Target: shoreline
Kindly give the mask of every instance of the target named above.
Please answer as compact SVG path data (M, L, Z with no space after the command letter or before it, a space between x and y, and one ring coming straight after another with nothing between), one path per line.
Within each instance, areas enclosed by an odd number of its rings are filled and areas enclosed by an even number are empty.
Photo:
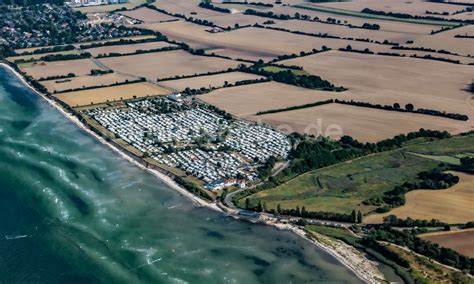
M158 179L169 187L190 200L196 205L200 207L205 207L239 220L247 220L240 217L231 209L222 204L208 202L200 198L179 185L168 176L154 169L144 166L122 150L108 142L102 137L87 127L75 116L66 111L56 102L37 90L19 73L7 63L0 62L0 67L6 68L20 80L22 84L31 90L42 98L81 130L90 135L100 143L107 147L125 160L155 176ZM280 230L287 230L308 241L316 247L336 259L336 261L353 273L359 279L366 283L381 283L380 275L383 275L375 264L371 267L376 269L379 275L366 271L361 271L357 268L357 264L347 260L344 256L337 252L337 250L307 236L304 231L294 225L278 223L271 223L267 221L259 220L258 222L265 225L272 226ZM371 262L361 252L360 256Z

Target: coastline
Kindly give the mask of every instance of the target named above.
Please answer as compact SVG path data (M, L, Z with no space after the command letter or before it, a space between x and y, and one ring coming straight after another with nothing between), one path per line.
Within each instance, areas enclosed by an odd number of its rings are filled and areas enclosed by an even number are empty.
M220 206L216 203L211 203L198 197L181 186L174 181L168 176L156 170L147 167L135 160L122 150L108 142L102 137L87 127L75 116L66 111L56 102L37 90L16 70L7 63L0 62L0 67L6 68L20 80L22 84L44 99L47 103L53 107L83 131L93 137L102 144L118 154L122 158L136 166L147 171L171 188L192 201L195 205L208 208L236 219L245 220L237 215L234 210L228 208L223 205ZM310 242L318 248L335 258L338 262L349 270L365 283L381 283L384 277L377 268L376 264L365 258L363 254L359 252L359 256L372 264L373 271L361 271L358 265L341 254L334 248L327 245L317 240L308 237L305 232L298 227L293 225L278 223L272 223L267 221L259 220L260 223L274 227L280 230L287 230L291 231L300 237ZM220 207L222 206L226 209Z

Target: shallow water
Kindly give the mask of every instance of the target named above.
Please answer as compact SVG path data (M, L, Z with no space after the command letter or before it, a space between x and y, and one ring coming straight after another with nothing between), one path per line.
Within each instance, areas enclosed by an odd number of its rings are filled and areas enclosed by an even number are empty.
M84 133L36 95L26 88L7 70L0 68L0 283L102 282L127 283L147 282L172 283L289 283L316 282L361 283L354 275L333 258L292 233L279 231L271 227L234 220L204 208L199 208L151 175L123 160L106 147Z

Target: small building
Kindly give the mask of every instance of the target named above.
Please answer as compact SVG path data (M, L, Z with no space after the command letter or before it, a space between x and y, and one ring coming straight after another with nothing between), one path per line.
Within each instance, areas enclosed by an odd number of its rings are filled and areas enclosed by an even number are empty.
M182 97L181 93L175 93L177 94L172 94L168 96L168 100L169 99L176 102L181 102L182 100L181 95Z
M212 191L215 190L223 189L225 186L225 184L224 179L218 179L206 184L206 188L207 188Z

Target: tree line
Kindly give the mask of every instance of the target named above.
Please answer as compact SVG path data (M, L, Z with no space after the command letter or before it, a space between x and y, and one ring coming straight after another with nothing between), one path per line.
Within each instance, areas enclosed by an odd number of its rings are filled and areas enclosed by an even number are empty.
M293 15L286 14L280 13L282 14L276 14L270 11L265 12L263 11L259 11L252 9L248 9L243 12L244 14L258 16L263 17L280 20L289 20L294 19L313 22L318 22L328 24L338 25L342 26L346 26L350 28L372 29L377 29L377 24L364 23L364 24L360 26L356 26L348 23L344 23L340 20L328 17L326 20L321 19L318 17L311 18L309 15L301 14L297 12Z
M266 7L274 7L274 5L270 3L258 2L239 1L238 1L226 1L221 3L222 4L241 4L257 6Z
M425 171L418 173L418 181L412 182L406 182L401 185L395 186L393 190L384 193L383 199L385 203L394 206L401 206L405 204L405 194L410 191L418 189L431 189L435 190L442 189L446 189L458 183L460 178L450 173L444 173L441 168L437 168L430 171Z
M77 88L61 90L62 91L56 91L56 90L52 93L56 94L70 92L76 91L80 91L94 89L108 87L124 85L128 84L132 84L146 81L146 79L142 77L142 78L131 80L126 79L125 81L121 82L117 82L107 85L101 84L103 85L85 86Z
M447 113L443 111L434 110L421 108L415 109L414 105L409 103L405 105L405 108L402 108L399 103L395 103L392 105L388 105L374 104L367 102L358 102L352 100L348 101L336 99L334 103L357 106L391 111L405 112L436 116L457 120L466 121L470 118L467 115L454 113Z
M84 53L76 54L52 54L40 57L39 59L33 59L35 58L27 59L18 59L14 61L16 64L29 62L40 61L52 62L57 61L63 61L74 60L90 58L92 56L91 54L87 52L82 52Z
M305 88L312 89L319 89L327 91L334 91L338 92L346 90L346 89L342 87L338 87L328 81L323 79L319 76L313 75L298 75L294 73L289 70L284 70L277 72L273 72L264 70L262 64L258 63L250 67L244 66L246 65L241 65L238 67L238 71L254 74L267 77L277 82L288 84Z
M449 226L449 224L440 221L436 219L427 220L413 219L409 217L405 219L398 218L398 217L394 215L390 215L388 216L383 218L383 223L390 226L397 227L442 227Z
M96 42L88 44L81 44L80 47L82 49L87 49L99 47L110 46L114 46L138 44L143 43L161 41L167 41L167 37L163 35L158 33L155 38L148 38L136 40L132 39L121 39L117 41Z
M460 56L460 54L449 51L443 49L439 49L437 50L432 48L418 47L397 46L394 46L390 48L396 50L412 50L417 51L430 52L444 54Z
M164 78L157 78L156 82L164 81L175 80L189 78L204 76L210 75L214 75L228 73L232 72L237 71L240 69L238 68L227 68L229 69L218 71L211 71L203 73L197 73L190 75L176 75L172 77Z
M139 49L133 52L127 53L117 53L113 52L109 53L98 54L95 58L115 57L125 56L142 54L151 53L165 52L167 51L178 50L183 49L179 46L168 46L164 47L146 50Z
M175 17L184 19L186 21L194 23L200 25L212 27L215 26L214 23L208 20L202 19L196 19L192 17L188 17L182 14L176 13L171 13L165 10L159 8L153 5L147 4L146 4L142 7L146 7L148 8L159 12L167 15Z
M334 221L339 222L358 223L362 223L362 212L353 210L350 214L319 211L310 211L306 210L305 206L300 207L298 206L294 209L283 209L279 203L276 208L268 209L265 202L259 201L254 206L247 197L245 200L245 209L251 211L261 212L265 212L276 215L280 215L298 217L313 219L317 219Z
M204 2L204 1L199 3L199 7L212 10L223 13L227 13L230 14L231 12L231 10L226 8L222 8L217 6L215 6L210 2Z
M416 253L418 253L435 260L446 265L451 266L463 271L466 271L471 274L474 274L474 261L468 257L458 253L452 249L441 247L438 245L422 239L409 231L401 231L395 230L387 226L382 227L371 231L367 237L367 241L384 241L396 244L400 246L408 247L408 248Z
M257 115L261 115L274 113L283 112L301 109L313 107L322 105L334 103L334 100L332 99L327 99L329 100L315 102L302 105L294 106L289 107L280 109L275 109L264 111L260 111L255 114Z
M33 55L46 53L57 52L74 50L76 48L72 45L68 44L69 45L63 45L47 47L40 48L34 49L35 50L28 52L28 50L16 55L22 56L27 55Z
M56 80L62 79L66 79L76 77L76 75L72 72L65 75L59 75L44 77L39 78L38 81Z
M439 61L456 64L461 64L460 60L451 59L447 58L435 57L429 54L427 55L421 56L415 55L417 54L413 54L409 57L421 59L425 59Z
M290 54L280 55L270 61L269 60L269 65L286 68L302 70L303 68L299 66L276 65L271 64L271 63L285 60L290 59L307 56L327 51L331 50L331 48L326 47L328 46L323 45L320 50L316 49L312 49L311 51L302 51L299 53L294 53Z
M198 89L192 89L188 87L187 86L183 92L184 94L189 95L201 95L221 88L225 88L237 86L241 86L245 85L261 83L270 81L270 79L266 78L261 78L257 79L251 79L238 81L233 84L226 81L225 81L223 86L219 87L209 87L211 88L202 87Z
M378 15L386 16L405 19L415 19L426 20L439 21L456 22L470 24L474 24L474 20L466 19L468 20L456 19L449 19L431 16L425 16L413 15L405 13L389 12L383 11L373 10L369 8L365 8L360 12L364 13Z

